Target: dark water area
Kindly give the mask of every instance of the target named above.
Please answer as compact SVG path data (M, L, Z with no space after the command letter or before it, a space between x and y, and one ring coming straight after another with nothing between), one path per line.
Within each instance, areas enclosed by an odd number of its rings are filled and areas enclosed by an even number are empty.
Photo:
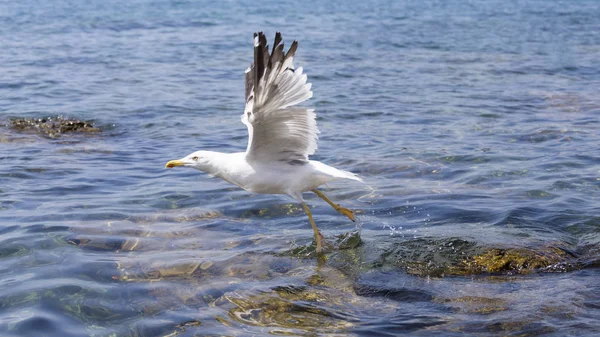
M96 1L0 1L0 336L246 336L250 335L339 336L595 336L600 334L600 36L600 1L466 1L312 2ZM316 109L321 136L315 160L359 174L367 183L337 182L322 189L332 200L357 211L358 223L352 223L313 195L305 195L321 230L335 248L319 260L311 253L312 231L300 205L280 196L251 194L192 170L166 170L165 163L199 149L228 152L243 151L247 143L246 127L239 121L243 109L244 71L252 60L252 32L264 30L270 39L280 30L287 45L299 39L296 66L302 66L313 86L314 97L308 103ZM102 132L50 136L10 128L11 119L61 116L93 122Z

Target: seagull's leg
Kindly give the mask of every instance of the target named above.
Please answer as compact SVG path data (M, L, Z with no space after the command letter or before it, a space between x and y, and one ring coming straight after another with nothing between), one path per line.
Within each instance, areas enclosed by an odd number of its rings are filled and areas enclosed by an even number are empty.
M348 218L354 222L355 222L355 216L353 211L347 208L346 208L334 203L330 200L320 191L316 189L313 189L312 191L324 200L338 212L342 214L347 216Z
M314 233L316 244L316 251L317 253L321 253L322 249L322 242L323 238L315 223L313 219L312 214L308 206L303 202L302 201L302 205L308 217L312 227Z

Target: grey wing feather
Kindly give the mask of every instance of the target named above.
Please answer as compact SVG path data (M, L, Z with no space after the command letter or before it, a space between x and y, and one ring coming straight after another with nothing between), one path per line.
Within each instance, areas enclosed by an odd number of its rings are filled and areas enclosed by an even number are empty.
M245 94L246 102L248 101L253 89L253 83L254 71L252 67L251 67L246 70L245 79Z
M308 160L308 154L312 154L316 149L316 136L314 132L317 129L314 110L301 107L288 107L288 108L272 111L272 114L267 118L262 119L259 123L252 124L252 142L249 153L251 159L262 161L296 161L300 160L304 161Z
M302 74L302 68L294 69L293 58L297 48L297 41L293 42L288 52L284 53L281 34L277 31L270 55L265 35L260 32L255 34L254 49L254 62L246 71L245 77L246 105L242 120L247 125L249 133L249 141L246 153L247 159L257 161L307 161L309 155L313 154L317 148L318 131L314 110L306 108L293 106L312 97L311 87L310 83L306 83L307 77Z

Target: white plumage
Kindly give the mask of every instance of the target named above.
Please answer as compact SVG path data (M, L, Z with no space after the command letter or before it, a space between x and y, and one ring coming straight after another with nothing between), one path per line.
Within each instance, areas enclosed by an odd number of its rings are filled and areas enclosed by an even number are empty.
M165 167L188 166L221 178L250 192L272 194L288 194L302 204L312 225L317 245L316 252L322 252L322 238L302 197L303 192L312 191L322 198L338 211L354 221L354 213L332 202L316 189L323 184L336 179L362 180L352 173L340 170L317 161L309 160L308 156L316 151L319 131L316 122L316 115L313 109L296 106L312 97L311 85L301 67L294 69L293 60L298 44L296 40L284 54L281 34L277 32L271 54L269 53L265 35L259 31L254 38L254 62L246 71L246 105L241 119L248 129L249 138L246 152L232 153L224 153L208 151L197 151L179 160L169 161Z

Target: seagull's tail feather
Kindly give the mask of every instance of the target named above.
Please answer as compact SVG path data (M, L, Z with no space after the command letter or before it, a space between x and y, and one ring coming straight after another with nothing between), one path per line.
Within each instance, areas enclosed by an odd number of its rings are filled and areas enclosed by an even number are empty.
M325 164L318 161L311 161L310 162L317 170L330 176L334 179L331 180L340 179L348 179L358 181L364 183L363 179L351 172L338 169L334 167Z
M246 102L253 101L253 109L259 109L263 111L273 111L295 105L312 97L311 84L306 82L308 77L302 74L303 68L294 69L293 59L299 43L294 40L286 54L282 40L281 34L277 31L272 50L269 55L266 37L262 32L254 33L254 62L246 72Z
M364 180L360 177L352 172L341 170L338 169L339 173L341 173L342 174L338 177L340 178L354 180L359 182L364 183Z

